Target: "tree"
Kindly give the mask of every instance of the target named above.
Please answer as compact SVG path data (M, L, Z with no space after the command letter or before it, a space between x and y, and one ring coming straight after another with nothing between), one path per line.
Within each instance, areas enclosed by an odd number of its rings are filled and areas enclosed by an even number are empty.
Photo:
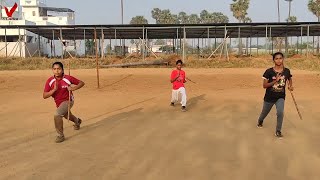
M160 20L161 10L159 8L155 8L151 11L152 17L152 18L156 20L156 24L160 24Z
M210 13L206 10L203 10L200 14L200 22L201 24L218 23L227 23L229 22L229 18L222 13L220 12L216 12Z
M188 19L188 24L199 24L200 23L200 19L198 15L196 14L191 14Z
M320 22L320 0L309 0L308 4L308 8L310 12L311 11L318 19L318 22ZM317 54L319 54L319 37L318 35L317 50Z
M130 24L148 24L148 20L143 16L136 16L131 19ZM141 45L140 40L131 40L131 44L135 44L136 46L137 51L139 49L139 45Z
M94 53L94 47L95 45L94 40L88 40L88 38L85 42L86 50L86 54L91 55L95 54Z
M318 18L318 22L320 22L320 1L318 0L309 0L308 7L309 11L310 11Z
M230 8L233 13L233 16L241 23L243 22L247 15L248 14L247 11L249 7L250 0L231 0L235 3L230 4Z
M187 24L188 23L189 15L188 17L187 13L183 12L180 12L178 15L178 20L180 24Z
M291 16L285 20L288 22L297 22L297 17L295 16Z
M229 18L227 16L220 12L215 12L211 13L206 10L203 10L200 14L200 18L198 14L193 14L189 15L185 12L179 12L178 15L174 14L171 13L169 9L162 10L158 8L154 8L151 12L153 20L154 19L155 19L157 24L198 24L219 23L227 23L229 22Z
M173 24L178 23L178 16L171 13L169 9L164 9L166 10L162 10L160 14L160 24Z
M210 23L211 15L207 10L203 10L200 14L200 20L202 24L206 24Z
M233 15L240 23L244 23L246 19L248 13L247 12L247 11L249 7L250 0L233 0L233 2L234 3L230 4L230 8L233 13ZM242 41L240 37L239 39L239 55L241 55L240 53L242 53Z
M211 17L212 21L210 22L215 23L227 23L229 22L229 18L227 16L220 12L214 12Z
M249 17L245 17L243 21L245 23L252 23L252 19Z
M158 8L154 8L151 12L152 16L152 18L156 20L156 24L174 24L179 23L178 16L171 13L169 9L162 10Z
M130 22L130 24L148 24L148 20L143 16L136 16L132 18Z

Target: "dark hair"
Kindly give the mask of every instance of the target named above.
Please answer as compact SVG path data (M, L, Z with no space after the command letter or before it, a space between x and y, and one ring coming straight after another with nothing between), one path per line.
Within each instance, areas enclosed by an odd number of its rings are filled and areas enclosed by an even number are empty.
M176 63L176 65L180 64L178 63L183 64L182 60L177 60Z
M284 59L284 54L281 52L277 52L273 54L273 60L275 60L275 58L277 55L281 55Z
M53 69L54 65L59 65L62 69L63 71L64 69L63 64L60 62L54 62L52 65L52 67Z

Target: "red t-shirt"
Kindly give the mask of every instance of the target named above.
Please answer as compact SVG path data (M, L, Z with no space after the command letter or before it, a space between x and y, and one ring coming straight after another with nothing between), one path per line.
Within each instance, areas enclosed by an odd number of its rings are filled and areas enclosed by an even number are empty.
M173 83L173 88L174 90L178 90L179 88L184 87L185 78L186 76L185 77L185 72L182 70L173 70L171 74L171 80L175 79L179 74L180 72L180 74L179 78L175 81Z
M49 78L46 82L44 89L44 92L48 92L53 89L54 89L56 80L58 84L58 88L57 90L52 96L54 99L57 107L59 107L62 102L70 100L69 99L69 93L67 88L72 84L78 85L80 81L80 80L77 79L71 76L65 75L64 75L62 79L56 79L54 76ZM75 100L74 99L72 92L71 93L71 100Z

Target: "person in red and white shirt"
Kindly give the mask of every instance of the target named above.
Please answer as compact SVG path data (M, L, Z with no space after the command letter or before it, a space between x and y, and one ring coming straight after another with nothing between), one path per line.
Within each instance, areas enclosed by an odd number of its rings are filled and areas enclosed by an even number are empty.
M64 70L62 62L55 62L52 66L52 70L54 75L47 80L45 85L43 94L43 98L46 99L50 97L53 97L56 104L57 109L54 117L55 127L58 135L55 142L58 143L63 142L65 139L63 131L63 117L67 119L68 117L69 94L70 90L70 110L74 103L74 97L72 92L81 88L86 84L72 76L66 75L64 74ZM75 131L80 129L80 125L82 121L81 119L76 117L70 112L69 116L69 120L75 123L74 127Z
M176 63L176 67L177 69L172 71L171 76L171 80L170 80L173 85L171 102L171 106L174 106L179 100L179 96L181 96L181 102L182 107L181 109L183 112L186 111L186 105L187 101L186 90L184 86L184 83L186 83L186 73L181 69L182 67L183 62L180 60L179 59Z

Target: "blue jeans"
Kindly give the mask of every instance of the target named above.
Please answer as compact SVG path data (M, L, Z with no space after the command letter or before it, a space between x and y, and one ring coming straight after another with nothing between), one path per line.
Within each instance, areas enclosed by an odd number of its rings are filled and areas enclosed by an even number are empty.
M276 131L281 131L284 115L284 104L285 100L281 98L282 99L278 99L275 103L269 102L264 101L263 108L259 118L258 121L259 124L263 124L263 122L266 117L272 108L274 104L276 105L277 113L277 122Z

